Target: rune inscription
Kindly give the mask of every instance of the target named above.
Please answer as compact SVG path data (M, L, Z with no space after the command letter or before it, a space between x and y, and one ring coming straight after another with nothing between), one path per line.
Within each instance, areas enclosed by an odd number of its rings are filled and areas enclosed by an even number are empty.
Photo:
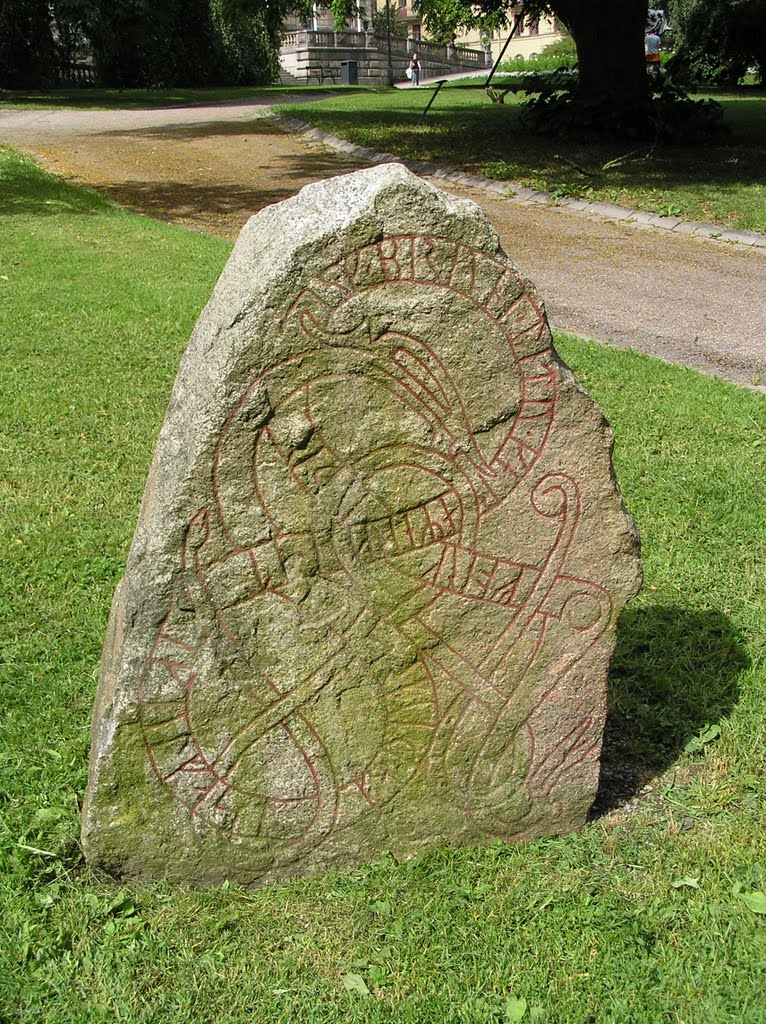
M622 506L611 471L611 431L555 354L542 305L501 250L487 221L473 204L449 198L393 164L308 187L294 199L264 211L247 225L186 352L156 453L126 574L115 596L97 700L83 837L89 861L127 877L169 877L205 884L228 878L251 884L355 864L387 850L406 857L437 843L525 839L581 825L595 793L605 712L605 686L617 615L641 581L635 532Z

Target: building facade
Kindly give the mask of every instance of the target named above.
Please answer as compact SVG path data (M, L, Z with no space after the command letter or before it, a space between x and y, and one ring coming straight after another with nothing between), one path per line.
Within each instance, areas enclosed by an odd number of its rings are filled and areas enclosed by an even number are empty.
M539 56L546 46L562 38L562 32L555 19L547 16L537 19L523 19L519 30L514 35L505 52L504 60L512 60L516 58L529 58ZM463 45L470 47L485 47L491 50L493 60L497 59L511 31L510 27L499 31L484 33L477 29L460 36L458 41Z
M358 84L386 84L392 75L394 82L405 81L405 72L413 52L418 52L424 80L451 74L467 74L485 69L491 62L490 51L482 47L469 47L459 42L444 45L425 41L421 38L421 22L406 1L400 6L391 6L391 16L395 19L390 36L380 18L374 18L376 0L360 0L357 12L344 29L337 31L331 11L316 4L310 16L302 20L295 17L286 27L280 54L281 77L284 84L318 84L343 82L350 61L355 64L353 77ZM379 0L378 9L385 10L385 0ZM406 27L406 34L401 31L403 21Z

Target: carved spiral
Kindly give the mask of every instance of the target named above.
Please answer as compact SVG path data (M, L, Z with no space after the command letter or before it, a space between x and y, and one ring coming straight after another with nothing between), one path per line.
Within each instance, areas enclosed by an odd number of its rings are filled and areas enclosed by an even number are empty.
M546 475L539 480L532 491L531 500L532 505L537 512L547 518L566 518L568 511L579 503L579 493L576 483L567 475L559 473Z

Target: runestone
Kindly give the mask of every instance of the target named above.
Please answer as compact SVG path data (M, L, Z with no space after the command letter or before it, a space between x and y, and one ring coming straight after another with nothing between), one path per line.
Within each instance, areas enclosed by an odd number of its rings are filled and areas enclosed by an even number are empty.
M152 466L125 575L115 594L96 701L82 840L90 863L125 878L258 884L360 864L387 851L403 859L435 845L517 841L570 831L584 822L597 789L609 666L619 611L640 586L639 544L611 471L611 428L555 353L541 302L502 250L492 227L475 204L441 193L395 163L309 186L293 199L263 211L246 225L182 360Z

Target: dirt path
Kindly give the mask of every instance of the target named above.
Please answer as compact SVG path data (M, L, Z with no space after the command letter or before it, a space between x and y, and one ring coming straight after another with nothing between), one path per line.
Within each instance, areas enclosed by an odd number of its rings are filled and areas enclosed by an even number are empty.
M766 391L766 256L763 252L585 217L569 211L540 206L523 207L477 190L464 190L485 208L500 234L503 246L544 296L552 324L562 329L643 350ZM283 133L270 119L267 105L235 105L138 111L0 111L0 140L32 154L55 172L96 188L121 204L142 213L233 238L252 212L297 192L304 184L354 169L358 163Z
M119 204L146 215L171 220L233 239L255 211L291 196L307 183L359 167L320 147L310 147L280 131L268 118L271 106L250 104L153 110L0 112L0 139L35 156L48 168L81 184L92 186Z

